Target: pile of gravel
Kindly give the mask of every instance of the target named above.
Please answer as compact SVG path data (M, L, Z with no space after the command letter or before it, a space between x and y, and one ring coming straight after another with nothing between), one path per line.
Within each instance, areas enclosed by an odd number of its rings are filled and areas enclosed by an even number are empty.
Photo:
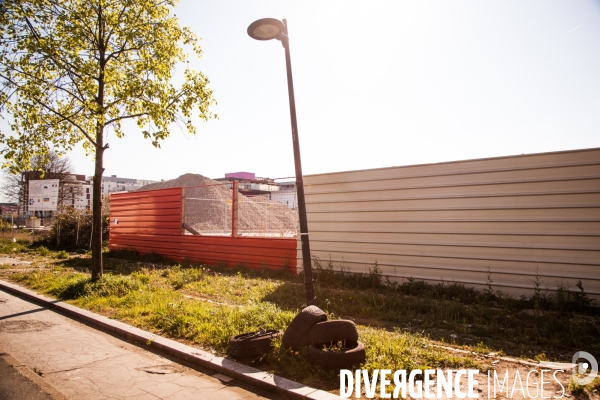
M188 173L172 180L155 183L144 186L138 191L144 191L177 187L185 187L184 221L195 230L204 235L223 235L227 236L231 234L231 218L232 190L222 183L200 175ZM239 194L238 223L239 234L246 236L295 237L297 229L297 213L282 203L260 196L250 197Z
M164 181L159 182L143 186L142 188L138 189L138 191L146 191L151 190L171 188L178 187L199 186L208 185L216 185L225 186L219 182L203 176L199 174L188 173L180 176L175 179ZM224 189L227 189L226 185Z

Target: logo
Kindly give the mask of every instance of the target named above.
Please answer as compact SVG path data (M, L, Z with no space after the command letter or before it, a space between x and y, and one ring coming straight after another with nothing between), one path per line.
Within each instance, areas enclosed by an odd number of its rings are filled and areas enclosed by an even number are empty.
M352 371L341 368L340 373L340 397L349 399L354 391L359 398L363 386L367 398L375 398L376 387L380 386L380 398L401 398L406 399L408 394L413 399L427 398L441 398L444 391L447 398L479 398L480 389L475 390L479 383L477 376L480 370L438 370L430 369L424 370L416 369L411 371L403 370L376 369L371 372L365 369ZM560 363L546 363L554 366L540 364L541 370L532 369L525 375L521 376L518 369L506 370L503 376L495 370L487 370L487 399L495 399L500 394L502 398L513 399L516 392L521 392L523 397L532 398L553 398L558 399L565 396L565 388L556 374L567 372L572 365L572 381L578 385L583 386L592 382L598 375L598 362L589 352L579 351L573 355L572 364ZM562 389L562 395L549 397L544 396L548 387L552 387L552 377ZM393 386L393 393L387 390L386 386ZM531 393L535 388L535 396Z
M585 385L591 383L595 379L598 374L598 364L596 359L589 353L583 351L579 351L573 355L572 363L576 365L572 370L573 381L579 385ZM582 377L587 373L588 368L592 369L587 377ZM584 359L588 362L583 362L577 363L579 359Z

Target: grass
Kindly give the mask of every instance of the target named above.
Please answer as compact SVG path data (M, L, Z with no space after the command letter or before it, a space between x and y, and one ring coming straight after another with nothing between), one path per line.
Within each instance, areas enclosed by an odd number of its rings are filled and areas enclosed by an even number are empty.
M600 345L597 339L600 332L600 314L586 299L584 290L566 291L555 299L540 291L535 298L517 299L491 292L479 292L456 283L433 285L411 280L401 284L383 281L376 264L366 276L334 271L330 264L324 267L317 261L315 290L319 305L332 318L352 319L357 323L360 340L365 343L367 359L363 369L378 369L477 368L484 371L491 367L482 355L492 352L536 360L569 361L575 351L583 349L600 359ZM37 291L66 301L75 305L125 322L138 327L222 354L226 354L229 337L262 328L284 330L304 300L303 278L283 271L214 267L184 263L177 265L155 255L140 256L132 253L107 254L105 258L105 277L99 282L91 283L87 269L91 266L89 255L80 255L60 260L52 250L47 252L20 242L13 244L0 243L0 251L11 251L33 260L33 271L11 273L8 278ZM327 390L339 389L339 371L324 369L309 363L305 349L291 352L276 342L274 351L267 356L263 369ZM449 346L473 351L469 354L450 352L439 346Z
M284 330L297 311L283 310L271 302L255 300L262 295L261 291L255 292L254 296L236 297L235 293L259 286L254 281L243 287L241 274L225 275L208 268L175 268L163 270L144 269L125 275L106 274L103 280L92 284L87 274L59 266L49 270L15 273L10 276L11 280L24 284L30 288L63 300L75 305L168 337L180 339L196 344L220 354L226 353L230 337L262 328ZM481 367L477 361L469 357L460 356L432 346L428 339L418 334L359 326L359 336L367 347L367 362L363 367L371 370L376 368L405 369L436 367L456 368L460 366ZM278 342L273 353L268 356L268 370L317 386L332 389L339 385L337 377L339 371L325 370L308 362L304 348L295 353L281 348ZM216 289L209 294L195 292L190 287L197 287L201 281L210 284ZM189 292L201 294L206 298L229 302L217 304L186 297ZM275 286L274 280L267 280L267 285L261 289ZM181 286L182 281L190 281L183 286L185 291L173 289Z
M536 355L554 361L568 361L577 349L584 348L596 357L600 356L600 342L596 339L600 334L600 311L587 296L580 281L575 291L564 287L554 296L537 290L531 298L515 298L490 290L480 292L456 282L433 285L411 279L401 284L382 280L376 264L370 274L361 276L333 271L331 263L324 267L316 260L318 289L317 294L323 307L342 317L349 316L368 323L384 327L399 326L408 331L424 333L433 339L452 343L475 351L483 345L491 351L534 360Z

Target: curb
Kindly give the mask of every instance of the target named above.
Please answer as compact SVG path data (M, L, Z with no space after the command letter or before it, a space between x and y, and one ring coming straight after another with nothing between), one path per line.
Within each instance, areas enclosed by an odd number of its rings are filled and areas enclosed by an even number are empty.
M0 290L10 293L25 300L55 311L70 318L83 322L93 327L113 334L136 344L149 345L153 348L185 361L220 373L258 387L283 394L293 399L308 399L317 400L340 399L340 397L327 392L310 387L225 358L216 356L210 353L151 333L71 305L55 299L51 299L19 286L0 280Z

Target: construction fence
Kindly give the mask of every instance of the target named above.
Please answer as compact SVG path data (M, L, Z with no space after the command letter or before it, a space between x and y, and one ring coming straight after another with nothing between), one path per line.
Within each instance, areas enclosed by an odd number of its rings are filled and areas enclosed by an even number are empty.
M296 259L297 211L278 201L269 199L268 194L249 196L242 194L234 181L230 188L226 183L111 194L110 221L110 250L131 250L143 253L156 253L177 260L190 260L209 264L242 265L255 268L266 267L276 269L286 268L295 273ZM293 199L296 193L289 193Z
M237 181L230 184L207 185L183 188L183 212L185 233L210 236L253 237L293 238L297 236L298 217L297 210L283 202L295 204L296 191L266 193L256 194L251 196L243 194L239 188Z
M557 152L323 174L304 176L311 253L325 265L331 262L336 270L366 273L377 264L383 275L398 280L411 278L433 282L459 282L482 289L491 285L493 289L516 295L531 295L537 283L542 290L552 291L567 287L575 291L580 280L587 294L600 300L600 148ZM298 244L297 261L302 265L301 248Z

